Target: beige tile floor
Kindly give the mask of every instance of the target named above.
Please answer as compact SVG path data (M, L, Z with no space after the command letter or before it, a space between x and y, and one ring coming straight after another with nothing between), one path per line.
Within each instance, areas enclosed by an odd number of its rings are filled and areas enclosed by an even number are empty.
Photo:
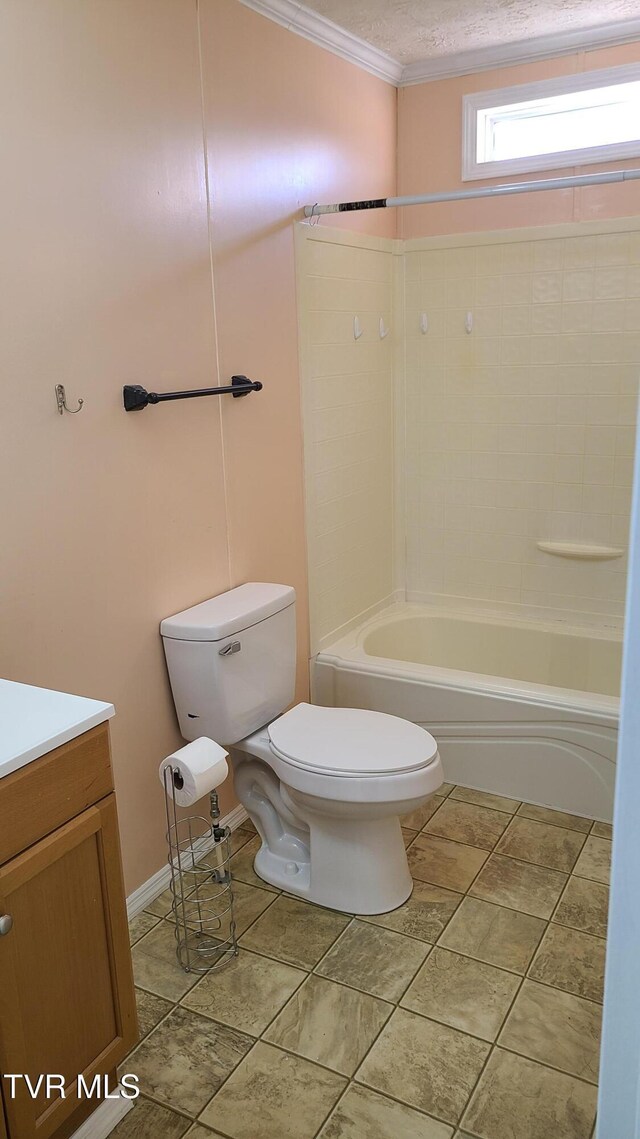
M411 900L392 913L364 920L312 906L267 887L252 871L257 838L249 825L234 833L234 868L240 954L226 969L199 978L185 974L177 967L166 892L130 923L142 1039L123 1067L139 1076L143 1095L111 1135L116 1139L468 1139L590 1139L594 1129L611 836L607 825L447 784L436 797L402 822L415 886Z

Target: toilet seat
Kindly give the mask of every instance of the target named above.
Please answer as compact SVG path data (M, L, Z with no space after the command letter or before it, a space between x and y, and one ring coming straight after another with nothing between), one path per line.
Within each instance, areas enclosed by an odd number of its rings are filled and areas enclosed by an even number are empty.
M426 730L401 718L365 709L326 707L300 703L268 726L268 732L271 749L280 760L293 767L335 778L382 777L414 772L432 763L437 754L437 743Z

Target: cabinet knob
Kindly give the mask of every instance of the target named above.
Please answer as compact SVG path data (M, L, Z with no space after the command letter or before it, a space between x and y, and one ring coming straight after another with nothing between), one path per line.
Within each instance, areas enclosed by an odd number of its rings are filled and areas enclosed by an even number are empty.
M3 936L7 934L11 931L13 924L13 917L9 914L4 914L0 916L0 936Z

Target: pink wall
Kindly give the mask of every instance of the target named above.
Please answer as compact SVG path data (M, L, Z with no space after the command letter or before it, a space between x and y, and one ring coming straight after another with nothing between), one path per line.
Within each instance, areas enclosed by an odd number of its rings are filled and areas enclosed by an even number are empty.
M298 589L298 697L304 697L308 687L308 630L303 498L302 441L299 382L293 222L306 202L341 200L395 192L396 130L396 90L257 14L233 0L204 0L201 19L206 135L212 202L212 232L219 357L222 374L239 368L263 380L266 391L257 399L223 404L223 421L227 459L229 527L232 578L239 581L257 578L291 583ZM386 236L395 236L395 210L328 219L331 224Z
M128 890L137 887L165 862L163 799L156 771L161 757L180 744L157 627L161 618L251 577L292 582L301 593L299 694L306 693L306 595L292 219L305 200L393 193L395 182L395 90L252 13L235 0L201 0L202 43L194 0L22 0L5 8L0 53L1 146L3 159L0 205L4 219L0 297L0 365L3 431L0 465L4 504L0 550L0 676L113 701L114 761ZM261 377L265 390L242 401L207 400L170 404L126 416L121 405L122 383L139 382L153 390L207 386L237 371ZM57 417L53 388L63 381L71 401L86 400L80 415ZM212 230L209 234L200 62L203 58L209 179L214 200ZM361 224L391 231L393 217L368 215ZM212 301L212 238L218 333Z
M407 87L399 90L398 195L404 195L469 188L471 184L461 182L462 124L462 97L469 93L622 64L640 61L640 42L604 50L585 52L560 58ZM637 182L626 184L540 192L490 200L476 200L404 208L399 211L399 236L407 238L437 234L509 228L634 215L640 213L640 195ZM575 174L639 164L627 160L623 163L596 164L573 169ZM511 178L512 181L572 174L572 169L565 169ZM501 179L488 179L479 185L490 184Z

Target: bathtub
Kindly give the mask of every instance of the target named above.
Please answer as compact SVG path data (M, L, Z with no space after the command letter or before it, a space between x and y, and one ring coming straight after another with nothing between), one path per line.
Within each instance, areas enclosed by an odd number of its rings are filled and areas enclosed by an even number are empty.
M618 632L455 612L413 603L397 603L322 649L312 661L312 700L321 705L360 706L404 717L427 728L439 742L446 780L603 821L611 821L619 708L621 636Z

